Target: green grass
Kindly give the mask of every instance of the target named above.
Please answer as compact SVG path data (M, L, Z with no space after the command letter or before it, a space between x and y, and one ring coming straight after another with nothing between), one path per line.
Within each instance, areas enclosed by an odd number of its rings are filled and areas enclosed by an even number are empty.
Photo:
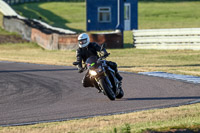
M200 27L200 22L199 24L200 18L200 11L199 4L200 6L200 1L184 1L176 2L170 1L172 2L167 2L167 0L163 1L165 2L139 2L139 29L148 29L167 28L188 28L195 27L193 28Z
M82 32L86 30L86 25L85 27L86 22L85 17L86 16L85 9L85 3L83 2L76 2L78 3L70 2L46 2L42 3L41 2L37 3L28 4L16 5L12 7L19 13L19 14L31 19L38 19L40 16L42 19L42 21L46 22L51 25L57 27L64 28L76 31L77 32Z

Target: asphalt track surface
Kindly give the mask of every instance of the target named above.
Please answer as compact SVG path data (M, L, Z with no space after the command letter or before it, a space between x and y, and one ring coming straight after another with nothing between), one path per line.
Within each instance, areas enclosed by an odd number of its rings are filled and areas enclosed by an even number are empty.
M196 102L198 102L200 98L200 88L199 84L188 83L181 81L143 75L131 73L120 73L123 77L123 88L125 93L124 98L115 101L111 101L101 93L100 95L95 88L86 88L82 87L81 80L85 73L79 74L75 67L59 66L43 65L23 63L7 62L0 62L0 126L31 124L42 122L57 121L68 120L78 118L85 118L93 116L130 112L155 108L159 108L175 106Z

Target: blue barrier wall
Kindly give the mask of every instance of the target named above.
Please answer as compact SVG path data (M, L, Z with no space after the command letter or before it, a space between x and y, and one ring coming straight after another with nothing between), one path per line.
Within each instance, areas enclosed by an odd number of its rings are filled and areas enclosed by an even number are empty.
M126 3L130 3L131 5L131 30L134 29L138 29L138 0L126 0Z
M87 20L86 18L87 24L87 31L95 30L99 31L97 30L114 30L116 28L117 24L117 0L87 0L86 6ZM107 23L99 23L98 20L98 7L111 7L111 22Z
M118 24L118 0L86 0L86 11L87 17L86 21L87 27L87 31L92 31L109 30L116 30L116 28ZM137 29L138 27L138 6L138 0L120 0L120 26L123 26L120 28L124 28L124 3L130 3L131 5L131 29ZM99 8L101 8L104 7L110 8L110 10L111 20L108 22L99 22Z

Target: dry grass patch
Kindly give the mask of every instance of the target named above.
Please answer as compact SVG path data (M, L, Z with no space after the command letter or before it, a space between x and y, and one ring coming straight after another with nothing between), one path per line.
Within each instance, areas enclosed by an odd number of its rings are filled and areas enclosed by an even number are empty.
M0 45L0 60L7 61L11 61L24 62L42 64L60 65L64 65L71 66L73 61L75 60L75 51L70 50L62 51L53 51L45 50L33 43L24 43L22 44L4 44Z
M186 128L190 128L196 125L200 125L200 104L192 104L194 105L190 105L170 108L164 109L158 109L146 111L117 115L90 118L86 119L77 120L73 120L62 122L45 123L27 126L11 127L0 127L0 133L36 133L40 132L41 133L68 133L72 132L77 133L87 133L89 132L94 133L92 132L98 133L96 132L102 133L109 132L107 133L118 132L122 132L127 129L128 127L131 132L136 133L140 133L145 131L149 129L155 129L153 130L160 129L166 129L169 127L173 128L174 127Z
M130 48L128 49L107 49L112 54L106 59L117 63L120 71L138 72L161 71L166 72L180 74L200 76L200 52L191 50L142 50ZM75 50L53 51L45 50L33 43L25 43L21 44L0 44L0 60L11 61L24 62L44 64L72 66L72 62L76 60L76 54Z

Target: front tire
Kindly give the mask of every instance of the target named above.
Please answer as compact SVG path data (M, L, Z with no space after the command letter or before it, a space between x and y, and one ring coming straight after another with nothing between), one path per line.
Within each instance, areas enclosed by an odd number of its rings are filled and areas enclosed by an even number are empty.
M107 85L104 79L100 79L100 81L99 82L102 88L105 92L107 96L110 100L115 100L115 98L116 98L114 93L111 88Z
M122 88L120 88L120 92L119 93L116 97L117 99L121 99L124 95L124 92Z

